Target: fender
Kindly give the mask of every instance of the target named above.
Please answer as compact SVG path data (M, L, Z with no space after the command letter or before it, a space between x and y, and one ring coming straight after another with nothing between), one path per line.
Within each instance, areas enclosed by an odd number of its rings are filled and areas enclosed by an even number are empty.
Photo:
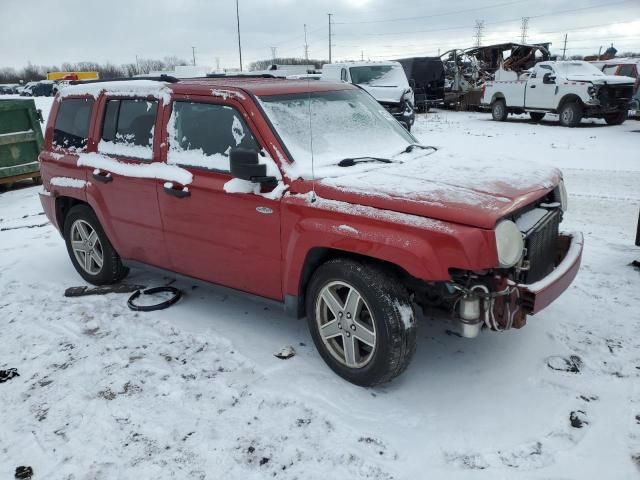
M283 290L286 295L299 296L303 287L303 271L310 252L318 248L360 255L387 262L397 266L416 278L426 281L442 281L450 279L449 268L469 269L491 268L497 264L497 257L486 252L496 252L494 235L492 231L435 221L433 228L403 224L363 215L362 211L351 214L304 205L304 199L302 203L285 201L282 208Z
M566 93L560 100L557 106L556 111L559 111L562 107L565 104L569 102L577 102L583 105L583 101L580 96L575 93Z

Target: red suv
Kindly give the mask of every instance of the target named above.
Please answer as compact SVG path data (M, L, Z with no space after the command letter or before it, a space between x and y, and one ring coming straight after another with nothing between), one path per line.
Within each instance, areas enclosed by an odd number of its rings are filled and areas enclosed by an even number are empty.
M61 90L54 102L40 159L44 188L40 196L47 216L64 237L72 264L83 278L94 285L119 282L133 265L145 265L281 302L288 312L307 319L315 345L326 363L343 378L360 385L372 385L391 380L407 367L416 346L415 307L438 308L451 312L464 336L473 337L483 328L497 331L524 326L527 317L549 305L569 286L578 271L582 252L582 234L563 234L558 230L567 201L560 171L522 164L511 165L456 158L420 144L367 93L350 84L247 77L180 80L164 77L159 81L149 79L78 84Z

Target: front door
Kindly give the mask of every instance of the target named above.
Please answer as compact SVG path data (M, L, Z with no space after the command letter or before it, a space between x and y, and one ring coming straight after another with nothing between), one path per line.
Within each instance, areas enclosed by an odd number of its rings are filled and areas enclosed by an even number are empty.
M552 109L556 107L558 102L555 97L556 87L556 83L544 83L544 75L548 73L552 75L555 75L550 66L546 65L538 65L534 70L526 84L525 108L542 109Z
M121 257L146 263L160 267L168 267L168 255L165 247L156 189L159 158L157 154L158 146L154 146L158 107L158 99L136 98L102 98L98 113L99 122L94 133L98 141L97 153L81 156L78 165L88 167L87 178L92 185L87 190L103 228Z
M225 101L217 101L208 97L191 96L187 99L176 98L170 111L166 112L168 127L167 150L167 162L192 172L193 182L186 186L157 182L158 197L166 241L173 270L183 274L273 299L281 300L280 201L268 199L253 193L226 193L224 185L232 179L229 170L229 151L235 148L246 148L261 151L262 142L240 104L230 98Z

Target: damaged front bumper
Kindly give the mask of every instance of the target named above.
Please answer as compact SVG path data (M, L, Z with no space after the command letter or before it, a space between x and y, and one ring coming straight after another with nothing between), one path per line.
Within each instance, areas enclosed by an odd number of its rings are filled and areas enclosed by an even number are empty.
M549 274L540 280L530 284L523 284L502 276L494 276L472 286L464 287L458 284L452 286L461 293L456 301L458 318L462 325L462 335L468 337L473 337L478 334L483 325L494 331L499 331L524 327L527 316L536 314L552 303L570 286L577 274L581 263L583 248L583 237L581 233L562 233L557 237L554 268Z

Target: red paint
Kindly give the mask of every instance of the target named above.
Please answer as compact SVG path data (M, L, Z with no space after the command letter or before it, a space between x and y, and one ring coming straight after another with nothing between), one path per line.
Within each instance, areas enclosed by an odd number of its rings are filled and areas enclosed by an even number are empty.
M53 194L41 198L47 216L58 228L55 212L56 201L65 196L88 203L95 211L109 239L123 258L140 261L198 278L281 301L285 295L299 295L305 259L314 248L327 248L364 255L396 264L416 278L428 281L449 281L449 269L476 271L496 267L497 257L493 227L498 219L539 198L549 191L527 191L502 184L496 184L496 195L514 200L511 205L500 210L481 205L427 205L416 200L369 197L319 186L316 191L320 197L439 220L433 227L401 224L389 220L324 209L308 201L310 182L285 180L291 193L280 200L271 200L251 194L226 194L222 186L232 178L230 174L185 167L193 173L193 181L188 187L191 196L180 198L167 194L164 189L165 180L129 178L113 174L113 181L101 184L93 179L93 168L76 166L78 154L55 151L52 146L52 132L59 104L55 101L46 130L45 149L40 157L44 187ZM357 88L347 84L267 79L221 79L189 80L167 85L174 99L190 99L232 106L240 111L257 141L277 161L286 152L251 96ZM165 162L167 154L167 126L172 108L160 101L155 129L153 162ZM102 94L94 105L87 152L96 152L106 100ZM90 182L85 189L54 187L49 182L55 176L78 178ZM567 287L578 266L553 287L553 293L539 292L540 297L551 298ZM237 93L227 97L211 94L217 88ZM337 228L344 223L355 229L356 233ZM267 207L272 213L260 213L256 207ZM130 163L139 161L118 157L119 161ZM548 180L555 185L560 180L557 176Z

